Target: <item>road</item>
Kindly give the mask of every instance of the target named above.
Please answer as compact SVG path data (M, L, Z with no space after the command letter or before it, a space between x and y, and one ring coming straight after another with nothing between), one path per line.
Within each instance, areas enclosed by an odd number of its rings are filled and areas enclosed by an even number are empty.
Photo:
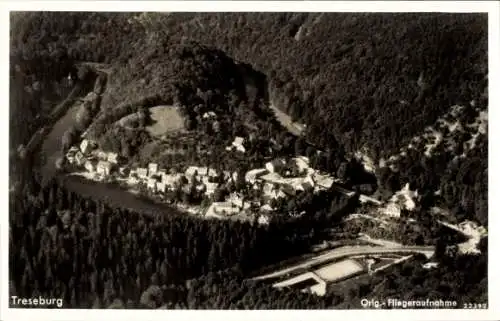
M253 280L261 280L279 277L286 275L297 270L308 269L315 265L328 262L330 261L348 256L359 255L370 255L396 253L422 253L429 259L434 253L434 247L430 246L402 246L384 247L362 246L348 246L335 249L309 259L303 263L297 264L287 268L261 276L253 278Z

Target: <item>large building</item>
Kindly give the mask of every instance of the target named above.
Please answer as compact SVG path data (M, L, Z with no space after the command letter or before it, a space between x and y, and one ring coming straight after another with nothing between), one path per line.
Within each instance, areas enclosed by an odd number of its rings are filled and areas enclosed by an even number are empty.
M149 176L153 176L153 175L157 174L158 170L158 164L156 163L149 163L148 166L148 174Z

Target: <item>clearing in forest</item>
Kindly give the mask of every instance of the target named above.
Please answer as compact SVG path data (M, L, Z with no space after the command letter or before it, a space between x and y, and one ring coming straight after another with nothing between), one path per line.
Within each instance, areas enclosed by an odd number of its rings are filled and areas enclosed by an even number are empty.
M184 120L178 109L179 107L162 105L163 106L156 106L149 109L152 121L151 125L147 127L148 132L154 137L160 137L166 134L171 132L180 131L184 129Z

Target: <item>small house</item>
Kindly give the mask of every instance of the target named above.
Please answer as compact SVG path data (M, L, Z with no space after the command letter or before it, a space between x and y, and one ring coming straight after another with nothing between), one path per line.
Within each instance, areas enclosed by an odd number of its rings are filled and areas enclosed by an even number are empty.
M85 139L81 142L80 147L80 151L85 155L90 152L90 144L88 140L86 139Z
M120 167L119 170L120 175L125 176L127 176L128 175L130 171L128 167Z
M270 221L270 219L268 215L260 215L257 220L258 224L264 225L268 225Z
M109 176L112 170L113 166L114 165L109 162L105 161L99 161L97 165L97 173L100 174L104 176Z
M272 212L273 210L273 208L268 204L266 204L262 206L260 208L261 213L262 212Z
M87 171L91 173L95 172L96 168L94 163L90 161L86 161L84 166Z
M215 112L211 111L207 112L205 112L202 117L203 117L203 119L215 118L216 116Z
M218 185L219 184L215 183L208 182L203 184L206 186L205 195L209 196L213 194L218 186Z
M156 182L156 191L161 193L165 193L167 186L165 183L161 182Z
M153 178L149 178L147 182L147 188L151 190L156 191L157 183L158 182L157 179Z
M439 264L438 262L428 262L424 264L421 266L425 269L431 269L436 268L440 265Z
M119 159L118 158L118 154L116 153L108 153L107 157L107 161L113 164L117 164Z
M307 157L303 156L300 156L293 159L293 164L300 174L308 170L309 166L309 160Z
M157 174L158 170L158 164L156 163L149 163L148 166L148 174L150 177L156 174Z
M67 154L66 157L67 161L68 159L69 164L73 164L75 161L75 156L71 154Z
M148 175L148 169L146 168L137 168L137 171L136 172L138 177L141 178L146 178Z
M286 166L286 162L282 159L276 159L274 160L269 162L265 164L266 169L270 172L272 173L279 172L285 168Z
M186 177L190 177L194 176L197 172L197 175L202 176L216 177L218 175L217 174L216 170L211 168L205 167L189 166L185 172Z
M245 138L239 137L237 136L232 143L232 146L237 149L236 150L244 153L246 151L244 145L243 147L244 139Z
M178 183L181 179L181 174L164 174L166 175L162 175L162 182L168 186L173 186Z
M327 190L331 188L334 182L334 180L332 177L324 175L320 175L318 174L313 177L315 184L319 189L323 189Z
M83 155L80 151L75 154L75 161L76 165L80 166L84 165L85 159L84 155Z

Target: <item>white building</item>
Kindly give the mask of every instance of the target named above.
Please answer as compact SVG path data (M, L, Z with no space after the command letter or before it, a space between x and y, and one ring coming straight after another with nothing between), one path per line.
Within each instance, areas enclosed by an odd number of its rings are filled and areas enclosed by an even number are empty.
M119 170L120 175L124 176L128 175L129 169L126 167L120 167Z
M438 262L428 262L424 264L421 266L425 269L431 269L436 268L440 265L439 264Z
M157 183L159 181L154 178L149 178L147 182L147 188L151 190L156 191Z
M334 179L331 177L326 175L316 174L313 177L313 178L315 185L316 186L320 189L330 189L334 182Z
M281 159L276 159L274 160L269 162L265 164L265 168L270 172L273 173L280 170L286 166L286 164L285 160Z
M146 168L137 168L136 172L138 177L143 179L146 178L147 178L148 174L148 169Z
M239 137L237 136L232 143L232 145L236 150L244 153L246 150L244 146L243 147L244 139L245 138Z
M158 170L158 164L156 163L149 163L148 166L148 175L151 176L157 174Z
M118 154L116 153L108 153L107 157L107 161L113 164L117 164L118 162Z
M264 225L268 225L270 221L270 219L268 215L260 215L257 220L258 224Z
M113 166L114 165L109 162L105 161L99 161L97 165L97 173L103 175L103 176L107 176L111 173Z
M156 182L156 189L158 192L165 193L166 189L167 189L167 185L165 183L161 182Z
M208 111L210 112L205 112L202 117L205 119L214 118L216 117L216 113L212 111Z
M86 139L85 139L81 142L80 147L81 152L85 155L86 153L90 152L90 144L88 140Z
M271 212L275 210L268 204L266 204L260 207L260 211L265 212Z
M206 188L205 193L205 195L210 196L213 194L218 186L218 184L217 183L213 183L209 182L204 184Z
M207 211L206 216L208 217L212 217L223 218L229 216L234 215L240 212L242 210L241 209L229 202L214 202L212 204Z
M240 209L244 208L244 198L240 195L236 193L232 193L227 200L235 206L240 208Z
M181 174L166 174L161 176L162 178L162 182L168 186L172 186L172 187L179 182L182 176Z
M291 160L295 163L294 164L300 173L306 172L309 168L309 158L304 156L299 156L294 158Z
M80 151L75 154L75 161L76 165L80 166L84 165L85 159L84 155L83 155Z
M91 161L87 161L84 166L87 171L93 173L91 172L95 172L96 168L94 164L95 163L89 162Z
M195 175L196 172L198 176L203 176L216 177L217 175L217 171L214 169L206 167L203 167L191 166L186 169L185 174L187 177L191 177Z
M75 161L75 156L71 154L67 154L66 157L66 158L70 164L73 164Z
M394 203L397 203L400 207L411 211L412 210L416 207L416 204L415 199L418 199L419 195L418 196L418 191L411 191L409 188L409 184L407 183L402 189L394 194L390 201Z

